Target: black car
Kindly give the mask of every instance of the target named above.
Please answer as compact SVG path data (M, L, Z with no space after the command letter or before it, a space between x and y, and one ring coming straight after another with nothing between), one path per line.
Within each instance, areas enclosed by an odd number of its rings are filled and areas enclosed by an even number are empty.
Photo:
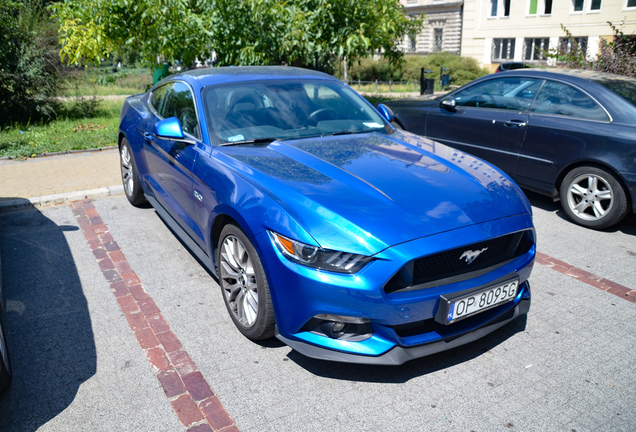
M8 387L11 381L11 369L9 360L7 347L6 340L3 330L1 320L0 323L0 394L2 394ZM2 291L1 264L0 265L0 316L4 310L4 305Z
M559 199L566 214L575 222L586 227L598 229L609 227L621 221L631 210L636 212L636 79L617 75L590 71L557 69L529 70L522 69L482 77L449 94L430 101L402 100L386 103L395 113L394 125L473 154L495 164L511 175L521 187Z
M501 63L497 68L495 72L496 73L511 70L521 69L525 68L529 68L533 67L531 65L519 62L511 62L507 63Z

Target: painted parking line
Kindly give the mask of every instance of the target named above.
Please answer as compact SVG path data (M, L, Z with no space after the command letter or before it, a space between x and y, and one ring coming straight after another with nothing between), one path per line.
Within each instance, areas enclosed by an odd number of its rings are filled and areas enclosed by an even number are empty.
M131 328L144 352L154 374L158 380L180 421L188 432L209 432L213 431L238 432L235 422L228 413L182 345L179 339L171 330L158 307L143 286L142 282L132 268L90 199L70 203L74 215L98 264Z
M543 253L537 251L536 259L536 263L549 267L561 273L585 283L594 287L615 295L632 303L636 303L636 290L629 288L576 267L559 260Z

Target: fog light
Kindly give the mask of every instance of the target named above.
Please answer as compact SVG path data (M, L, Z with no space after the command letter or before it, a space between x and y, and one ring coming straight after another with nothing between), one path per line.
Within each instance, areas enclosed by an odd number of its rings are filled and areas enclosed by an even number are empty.
M345 323L341 322L334 322L332 328L333 333L335 333L335 334L343 332L345 327Z

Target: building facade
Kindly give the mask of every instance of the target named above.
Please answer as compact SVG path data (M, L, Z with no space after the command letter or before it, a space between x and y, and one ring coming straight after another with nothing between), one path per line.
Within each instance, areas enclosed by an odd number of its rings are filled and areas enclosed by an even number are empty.
M462 27L461 54L475 58L482 66L494 71L501 62L548 63L543 50L561 48L566 51L572 49L572 43L567 37L561 25L568 29L588 58L595 58L599 51L601 39L612 40L614 33L608 24L608 20L618 27L627 35L636 34L636 0L465 0Z
M462 12L463 0L400 0L408 16L416 16L425 15L424 24L421 30L418 34L407 36L400 46L406 54L417 54L424 55L442 51L460 54L462 35Z

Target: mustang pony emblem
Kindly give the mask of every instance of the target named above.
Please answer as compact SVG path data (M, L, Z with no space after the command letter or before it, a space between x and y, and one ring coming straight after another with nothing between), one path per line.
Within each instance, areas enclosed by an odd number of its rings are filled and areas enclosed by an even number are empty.
M474 250L476 251L470 250L464 251L462 255L461 255L459 259L465 259L465 260L467 264L471 264L480 254L488 249L489 248L484 248L480 250Z

